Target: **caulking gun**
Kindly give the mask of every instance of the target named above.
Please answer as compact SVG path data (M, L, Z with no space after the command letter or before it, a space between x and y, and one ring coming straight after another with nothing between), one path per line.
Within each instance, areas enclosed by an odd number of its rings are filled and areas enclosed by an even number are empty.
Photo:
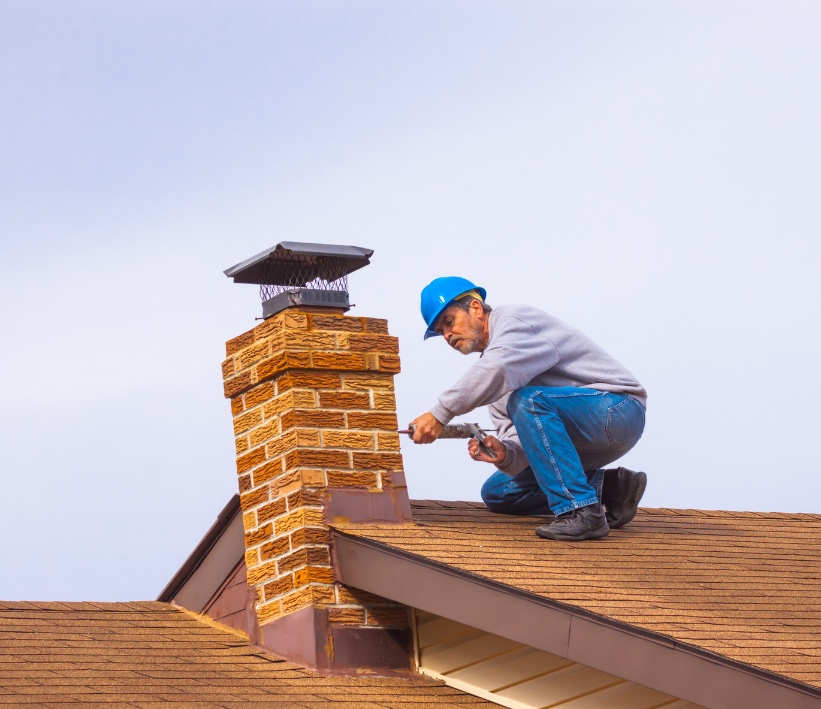
M460 423L460 424L445 425L439 438L465 439L474 438L478 440L480 450L489 457L495 459L496 455L490 447L485 444L486 431L481 428L477 423ZM397 431L401 434L407 434L412 439L416 429L415 425L411 424L409 429Z

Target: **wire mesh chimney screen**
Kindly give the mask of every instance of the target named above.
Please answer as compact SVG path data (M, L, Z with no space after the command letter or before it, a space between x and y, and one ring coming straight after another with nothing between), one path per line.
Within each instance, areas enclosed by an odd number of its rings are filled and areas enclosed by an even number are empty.
M361 247L284 241L228 269L223 273L238 283L251 283L259 285L264 319L286 308L296 306L323 307L347 310L351 307L348 297L348 274L367 265L374 251Z
M305 288L315 290L348 292L348 262L344 257L295 253L279 248L262 263L262 278L264 282L260 284L260 295L263 302L287 291Z

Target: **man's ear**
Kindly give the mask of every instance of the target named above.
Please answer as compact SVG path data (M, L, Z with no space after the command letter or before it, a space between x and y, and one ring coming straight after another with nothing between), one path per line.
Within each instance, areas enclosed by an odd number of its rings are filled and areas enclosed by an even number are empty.
M479 300L474 298L470 304L470 308L473 315L480 318L484 317L484 310Z

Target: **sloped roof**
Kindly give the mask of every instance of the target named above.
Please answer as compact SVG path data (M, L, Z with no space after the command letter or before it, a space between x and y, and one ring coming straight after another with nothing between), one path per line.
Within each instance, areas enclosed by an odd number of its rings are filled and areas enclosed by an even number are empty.
M414 502L414 525L397 526L360 524L336 526L346 538L357 538L560 604L673 641L677 648L685 646L806 685L816 696L821 685L821 515L749 513L659 509L642 509L630 526L612 532L606 539L579 543L548 542L533 535L536 519L492 514L477 502Z
M46 603L0 602L0 704L62 706L69 703L100 704L135 707L174 704L190 706L248 707L262 705L276 709L385 709L389 707L490 706L489 702L424 678L324 677L258 651L248 645L248 637L166 603L154 602L114 603Z

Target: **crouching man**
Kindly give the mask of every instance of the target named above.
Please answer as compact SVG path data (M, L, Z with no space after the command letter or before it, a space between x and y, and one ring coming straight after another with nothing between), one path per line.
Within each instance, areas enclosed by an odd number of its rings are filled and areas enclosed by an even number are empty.
M482 453L475 438L469 441L469 454L474 460L496 464L497 469L482 486L482 498L490 511L522 515L555 515L554 522L538 527L535 533L547 539L571 541L600 538L633 519L646 485L646 474L621 468L602 469L628 452L642 436L645 420L646 391L633 375L585 335L537 308L524 305L504 305L492 308L485 302L486 291L461 277L436 278L422 291L421 309L427 328L424 339L441 334L450 346L464 354L478 352L481 356L454 385L442 394L434 408L412 421L414 443L432 443L451 419L486 404L498 436L484 439L496 457Z

